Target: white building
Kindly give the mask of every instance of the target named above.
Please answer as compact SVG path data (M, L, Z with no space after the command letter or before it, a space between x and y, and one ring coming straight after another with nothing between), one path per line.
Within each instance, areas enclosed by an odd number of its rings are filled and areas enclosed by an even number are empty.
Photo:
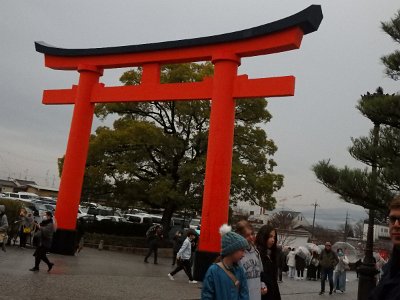
M386 224L380 223L375 223L374 226L373 236L373 240L375 241L383 239L390 239L389 228L390 227ZM367 239L368 226L368 222L366 221L364 222L363 233L363 240L366 241Z
M299 228L295 230L282 230L278 229L278 244L283 246L294 247L296 248L300 246L305 246L308 242L311 237L311 233L307 231L302 228Z

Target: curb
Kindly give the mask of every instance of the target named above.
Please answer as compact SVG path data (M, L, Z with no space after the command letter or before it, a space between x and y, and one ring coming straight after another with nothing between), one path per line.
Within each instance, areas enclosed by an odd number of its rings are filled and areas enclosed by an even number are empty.
M102 245L102 250L114 251L128 253L145 256L148 252L148 248L128 247L123 246L107 245ZM172 258L173 254L173 252L172 248L159 248L158 251L158 255L159 257L168 258ZM90 248L96 248L100 250L98 244L89 243L85 243L84 246Z

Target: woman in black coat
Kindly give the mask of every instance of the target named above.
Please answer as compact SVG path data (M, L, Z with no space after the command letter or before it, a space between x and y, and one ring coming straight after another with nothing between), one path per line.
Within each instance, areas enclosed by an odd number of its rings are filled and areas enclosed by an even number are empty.
M261 281L264 282L267 288L267 293L262 296L262 300L280 300L281 298L278 284L277 280L278 278L277 255L277 232L272 226L268 225L263 225L260 229L257 235L256 240L256 245L260 253L261 258L263 266L263 271L261 275Z
M303 257L298 254L296 254L295 258L297 274L297 279L300 280L304 280L304 272L306 265L306 261Z

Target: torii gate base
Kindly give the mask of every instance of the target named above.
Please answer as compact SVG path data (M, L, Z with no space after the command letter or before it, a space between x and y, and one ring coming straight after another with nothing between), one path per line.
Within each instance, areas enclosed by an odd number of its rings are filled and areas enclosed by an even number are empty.
M254 28L226 34L201 38L152 44L92 49L65 49L57 48L41 43L36 43L36 50L45 54L45 65L50 68L62 70L77 70L80 75L79 84L71 89L61 90L44 90L43 104L75 104L61 180L56 211L58 228L54 241L53 250L58 253L73 255L76 218L79 204L92 124L95 103L102 103L140 101L212 100L210 122L202 214L202 224L199 248L195 261L195 278L201 280L210 264L220 252L220 237L218 231L219 227L228 220L231 171L236 98L269 97L290 96L294 94L294 76L253 79L248 79L246 75L238 76L237 71L242 57L270 54L299 48L304 34L308 34L317 30L322 20L321 7L314 5L290 17ZM160 84L160 69L163 64L192 62L194 61L211 61L214 65L214 76L201 82L191 83ZM137 86L106 87L98 82L104 69L127 67L143 66L142 83Z

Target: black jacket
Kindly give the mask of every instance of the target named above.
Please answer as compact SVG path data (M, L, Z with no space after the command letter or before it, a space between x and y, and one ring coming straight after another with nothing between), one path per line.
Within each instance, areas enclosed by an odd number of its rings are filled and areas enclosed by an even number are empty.
M306 266L306 260L300 256L298 255L296 255L295 258L296 266L296 270L304 270Z
M260 254L263 266L263 272L261 275L261 281L266 284L268 290L267 294L262 296L262 300L280 300L281 298L279 288L277 281L278 278L276 257L269 258L267 254L263 250Z
M384 267L383 270L384 274L378 285L372 292L369 297L369 300L396 300L400 299L400 249L394 249L393 252L392 257L389 261Z

